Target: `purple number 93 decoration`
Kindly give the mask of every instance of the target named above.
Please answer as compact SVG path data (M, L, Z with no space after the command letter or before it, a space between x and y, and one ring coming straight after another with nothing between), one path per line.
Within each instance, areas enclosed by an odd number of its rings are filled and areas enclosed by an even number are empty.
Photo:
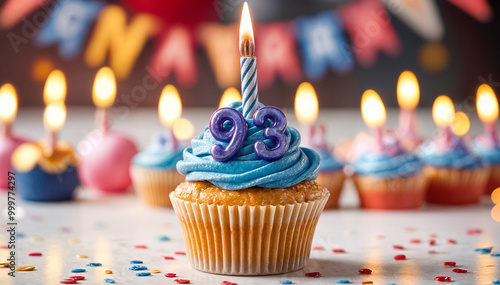
M284 156L288 150L289 146L289 140L285 133L287 126L287 120L285 114L280 109L273 107L264 107L257 110L253 117L253 122L256 127L263 127L265 124L267 119L273 120L273 125L265 129L264 134L266 138L273 139L277 145L273 148L269 148L264 141L257 141L254 145L254 149L257 155L262 159L268 161L276 160Z

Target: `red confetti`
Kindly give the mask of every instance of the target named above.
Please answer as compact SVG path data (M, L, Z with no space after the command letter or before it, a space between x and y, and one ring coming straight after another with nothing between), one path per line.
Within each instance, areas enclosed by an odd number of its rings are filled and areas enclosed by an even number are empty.
M367 268L362 268L364 269L360 269L359 268L358 273L363 274L371 274L372 272L372 270Z
M332 249L332 252L335 253L345 253L345 250L343 249Z
M167 273L163 275L165 275L165 277L171 278L176 277L176 273Z
M321 276L321 273L319 272L309 272L311 273L306 273L305 276L307 277L311 277L316 278Z
M237 283L235 283L227 281L223 281L222 280L221 285L237 285Z
M429 249L428 254L437 254L438 252L434 250L430 250Z
M145 245L135 245L135 248L138 249L147 249L147 246Z
M436 244L435 240L430 240L429 243L430 246L434 246Z
M177 251L175 252L174 253L174 254L179 255L186 255L186 253L184 252Z
M312 248L315 250L325 250L325 248L321 246L317 246L317 247Z
M174 257L168 256L163 256L163 259L168 260L174 260Z
M412 227L407 227L404 229L408 232L415 232L416 230L416 228Z
M404 247L400 245L393 245L393 249L404 250Z
M84 280L85 278L85 276L72 276L68 278L71 278L69 279L80 280Z
M394 260L405 260L406 258L406 256L404 255L396 255L395 257L394 255Z
M419 239L412 239L411 238L410 243L412 243L416 244L421 243L421 240Z
M62 284L78 284L76 280L70 279L66 279L62 281L59 282Z
M190 284L190 280L184 279L175 279L173 282L177 284Z
M456 244L457 243L456 240L452 239L448 239L447 242L450 244Z
M42 253L36 252L32 253L29 253L28 256L42 256Z
M456 266L456 262L444 262L443 265L446 266Z
M482 232L482 230L477 228L473 229L469 229L467 230L467 234L470 235L481 234Z
M445 276L438 276L434 278L434 281L441 282L450 282L452 281L451 277Z
M436 234L430 234L430 238L436 238L439 236Z
M467 270L461 269L453 269L452 271L456 273L467 273Z

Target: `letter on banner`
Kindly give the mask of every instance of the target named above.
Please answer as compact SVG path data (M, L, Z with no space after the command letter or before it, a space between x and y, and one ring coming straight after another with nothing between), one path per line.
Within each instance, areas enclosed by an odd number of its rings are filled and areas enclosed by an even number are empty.
M378 52L382 51L392 56L398 55L401 49L401 45L396 33L391 24L390 18L383 5L379 0L359 0L345 5L341 7L339 12L352 43L355 55L361 65L367 67L372 66L376 61Z
M180 26L177 26L172 28L161 36L159 40L159 44L153 56L151 63L151 71L153 76L163 79L167 78L171 73L175 73L176 78L179 83L185 86L189 86L195 83L197 79L197 68L195 60L194 44L188 29Z
M59 43L59 52L62 58L73 58L79 54L90 24L94 21L99 11L104 5L102 2L94 1L70 0L63 0L58 3L47 22L38 32L35 39L36 44L40 46L46 46L55 43Z
M307 76L312 79L319 79L330 69L337 71L344 72L351 70L353 66L353 60L349 46L344 37L340 20L334 12L324 12L312 17L307 17L296 19L296 28L298 40L300 46L303 59L304 71Z
M94 31L86 50L84 59L88 66L93 67L97 67L103 64L109 51L109 65L115 73L118 79L124 79L128 77L137 58L148 38L156 33L157 20L153 17L145 14L138 14L134 16L130 24L127 27L127 16L124 9L115 5L109 5L102 10L100 14Z
M256 53L259 60L257 61L259 81L259 87L266 88L273 83L274 79L280 75L284 81L291 83L295 83L299 81L301 77L300 64L296 51L295 44L295 37L292 30L292 25L289 23L274 23L268 25L260 26L256 34L258 43Z
M492 16L492 12L490 6L486 0L447 0L452 3L479 21L486 22L490 20Z
M238 39L239 28L239 23L237 24L226 25L216 24L206 24L200 28L200 32L199 39L206 50L208 58L214 72L216 80L220 88L225 88L239 86L240 82L240 69Z

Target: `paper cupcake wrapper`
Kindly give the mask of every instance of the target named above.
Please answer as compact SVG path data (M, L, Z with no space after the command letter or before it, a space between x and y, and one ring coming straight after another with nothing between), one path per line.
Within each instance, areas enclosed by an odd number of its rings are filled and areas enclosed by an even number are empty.
M175 211L180 221L189 258L193 267L198 270L211 273L229 275L268 275L285 273L301 269L305 266L309 258L313 236L320 215L328 199L329 194L325 192L325 197L315 201L275 206L232 206L190 202L178 199L173 192L170 196Z
M181 183L185 181L185 177L177 172L176 170L166 169L145 168L136 166L131 166L131 177L135 191L144 203L154 206L165 207L173 207L168 195Z
M500 166L498 165L492 165L491 167L489 179L487 188L485 192L486 195L490 195L496 188L500 187Z
M330 171L320 172L316 180L319 184L328 189L330 193L330 197L325 206L325 209L330 209L337 208L339 199L344 184L345 178L345 174L341 169L336 171Z

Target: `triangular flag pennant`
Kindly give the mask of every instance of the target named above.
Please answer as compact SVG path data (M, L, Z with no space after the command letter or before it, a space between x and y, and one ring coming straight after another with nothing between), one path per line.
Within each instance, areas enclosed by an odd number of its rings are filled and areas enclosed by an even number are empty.
M0 10L0 27L5 28L9 28L15 25L25 17L27 16L35 10L41 7L43 8L38 16L42 16L46 18L50 11L50 7L46 7L44 6L46 2L49 2L49 0L7 0L3 5ZM43 19L41 23L43 25Z
M490 20L492 15L492 12L490 7L486 0L447 0L458 7L478 20L482 22L486 22Z
M386 6L388 10L406 24L423 38L429 41L436 41L441 40L444 34L444 29L437 6L434 0L381 0Z

